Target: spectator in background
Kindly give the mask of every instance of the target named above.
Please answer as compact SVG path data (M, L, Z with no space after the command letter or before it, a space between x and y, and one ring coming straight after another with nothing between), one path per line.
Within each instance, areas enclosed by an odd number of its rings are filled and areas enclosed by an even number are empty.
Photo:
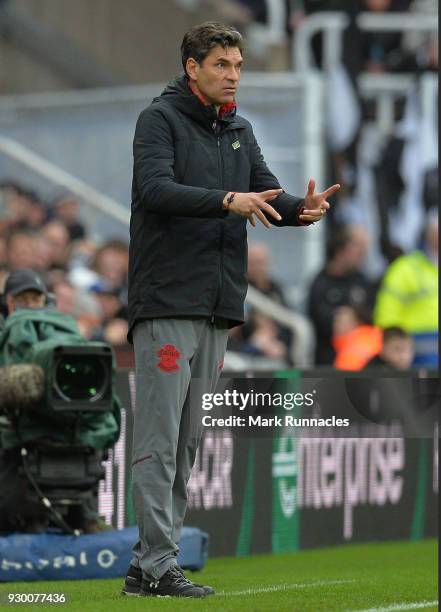
M247 271L249 284L268 296L285 305L285 301L282 289L270 276L269 272L270 264L270 253L266 244L262 243L252 243L248 249L248 266Z
M85 228L80 219L80 203L74 196L68 193L58 195L54 201L53 206L55 217L63 222L68 231L70 241L72 241L85 238L86 234Z
M128 246L120 240L110 240L100 247L91 240L80 237L87 233L79 220L79 203L69 194L62 194L57 197L51 210L41 201L37 194L12 181L0 184L0 202L3 214L0 220L0 289L9 272L22 268L31 268L39 272L54 295L58 309L74 317L83 336L88 339L101 339L115 345L125 344L127 332L127 288Z
M332 343L336 353L334 364L335 369L350 371L359 370L365 367L369 360L380 352L382 345L382 333L380 329L372 325L371 314L367 308L362 306L341 306L336 309L333 322L333 334Z
M107 242L98 249L91 264L91 268L111 287L117 289L124 289L127 285L128 263L128 247L126 243L117 239L114 239Z
M100 278L97 272L91 269L92 263L98 250L98 245L90 239L77 240L71 243L69 248L68 263L69 270L68 275L68 279L75 287L86 290L99 282Z
M105 341L118 346L126 344L127 340L128 327L127 320L128 319L127 306L122 303L120 288L113 288L107 283L102 281L91 288L92 292L96 299L100 307L101 313L101 320L99 325L93 330L92 339Z
M20 229L18 228L11 231L7 237L6 247L7 257L7 265L10 271L13 271L22 268L32 268L34 264L34 253L33 236L32 232L26 229Z
M0 185L1 190L4 198L6 215L0 222L0 233L4 233L16 229L39 229L46 223L50 216L50 212L48 207L38 195L35 191L23 187L13 181L9 181Z
M43 227L50 217L50 212L46 203L39 199L37 195L32 192L28 192L27 197L27 205L24 216L23 226L33 230L37 230Z
M412 336L415 343L415 357L413 366L438 367L438 214L436 210L428 214L425 231L423 248L401 256L394 260L387 269L384 276L377 296L374 313L374 320L377 325L383 328L399 326Z
M363 227L355 226L347 226L339 229L333 234L328 242L327 249L326 264L313 281L309 292L307 312L311 319L315 330L316 338L315 363L319 365L330 365L334 363L335 353L332 345L333 321L337 308L344 306L370 306L372 302L373 286L361 270L367 250L368 242L367 234Z
M380 31L371 32L367 31L360 31L360 59L362 63L360 69L373 73L394 72L401 71L412 70L412 64L409 64L410 59L404 51L402 47L402 33L391 31L384 32ZM403 12L408 10L410 4L410 0L364 0L363 5L363 10L373 13Z
M92 338L96 329L100 326L103 317L100 305L95 296L80 289L76 288L65 279L61 271L55 270L49 277L52 283L50 287L55 296L56 306L59 311L69 314L75 319L82 335L88 339Z
M90 268L95 257L99 247L93 240L87 238L85 239L76 240L71 243L69 251L69 269L82 268Z
M0 233L5 236L7 232L24 225L25 212L27 205L27 199L25 195L25 191L19 184L14 181L4 181L0 186L3 202L4 215L0 223Z
M33 268L41 273L43 273L51 268L52 264L52 248L50 243L41 231L35 233L32 237L33 245Z
M377 368L386 368L394 370L406 371L411 367L414 357L414 348L411 336L402 329L398 327L390 327L383 330L383 341L381 351L375 356L365 365L364 369Z
M252 355L287 363L291 362L286 344L280 339L279 330L279 326L269 317L259 312L253 312L250 318L245 325L243 341L239 351Z
M69 242L70 241L69 234L65 224L58 220L53 220L46 224L42 230L42 234L50 246L51 252L50 256L51 260L50 268L58 268L63 270L67 270L67 265Z
M291 363L290 354L292 335L290 330L279 325L270 318L261 313L257 312L253 309L249 309L246 315L246 323L241 327L233 328L230 333L228 349L249 354ZM279 284L269 275L270 259L270 252L265 243L254 243L249 246L248 253L248 280L249 284L268 297L276 301L282 305L287 306L283 291Z

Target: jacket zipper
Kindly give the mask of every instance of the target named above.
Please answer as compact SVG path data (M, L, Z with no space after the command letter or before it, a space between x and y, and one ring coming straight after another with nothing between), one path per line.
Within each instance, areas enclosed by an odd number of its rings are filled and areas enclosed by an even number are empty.
M211 319L211 322L214 323L215 317L214 310L222 294L223 282L223 239L224 237L222 228L220 244L219 259L219 263L220 283L218 284L217 291L215 297ZM223 182L222 162L220 146L221 142L220 134L216 134L217 126L217 121L215 120L212 125L216 137L217 143L218 168L221 186Z

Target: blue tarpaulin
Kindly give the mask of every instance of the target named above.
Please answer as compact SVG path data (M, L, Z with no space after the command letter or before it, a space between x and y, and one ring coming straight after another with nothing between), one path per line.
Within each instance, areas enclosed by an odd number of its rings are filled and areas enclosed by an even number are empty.
M120 577L125 576L132 554L131 549L138 537L138 527L131 527L124 529L77 536L52 533L34 534L13 534L0 538L0 582L48 580L65 580ZM197 528L183 527L177 561L183 569L197 570L203 568L208 556L208 535Z

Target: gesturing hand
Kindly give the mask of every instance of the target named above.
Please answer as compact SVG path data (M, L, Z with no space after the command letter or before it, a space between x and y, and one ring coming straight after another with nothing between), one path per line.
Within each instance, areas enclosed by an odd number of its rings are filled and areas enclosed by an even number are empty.
M277 220L281 220L281 216L268 202L273 200L279 196L283 191L283 189L273 189L258 193L251 192L249 193L236 193L233 200L229 206L228 210L246 218L250 221L251 225L256 226L256 220L254 214L268 229L272 226L266 217L264 212ZM223 203L226 204L227 195Z
M326 210L330 208L330 204L326 199L341 188L339 184L335 184L324 191L320 193L315 193L315 183L314 179L310 179L308 185L308 190L304 202L304 213L298 216L300 220L306 222L312 222L319 221L325 215Z

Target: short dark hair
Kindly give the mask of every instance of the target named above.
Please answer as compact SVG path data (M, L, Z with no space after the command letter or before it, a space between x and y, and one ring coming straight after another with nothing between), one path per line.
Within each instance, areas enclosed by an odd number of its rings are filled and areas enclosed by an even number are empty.
M401 339L405 340L410 339L409 335L405 330L400 327L396 326L393 326L383 329L383 343L393 340L397 339Z
M237 47L242 54L243 48L243 39L241 34L235 28L214 22L205 22L195 26L185 33L181 46L181 51L182 63L185 73L187 60L191 57L199 63L203 61L214 47L219 46L223 48L232 47Z

